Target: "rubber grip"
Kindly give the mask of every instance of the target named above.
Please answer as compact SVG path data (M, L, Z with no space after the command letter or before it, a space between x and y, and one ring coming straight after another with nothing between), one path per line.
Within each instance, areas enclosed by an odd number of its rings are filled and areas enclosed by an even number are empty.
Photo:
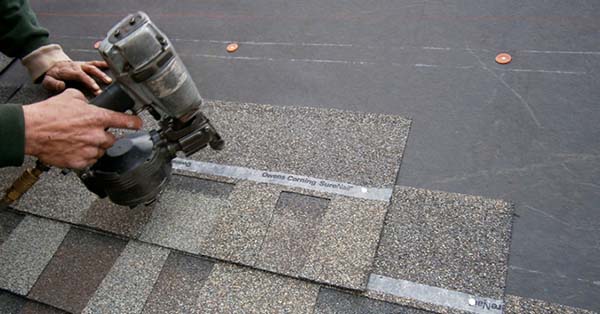
M134 107L135 102L117 83L113 83L103 90L101 94L90 100L90 103L99 107L119 112L124 112Z

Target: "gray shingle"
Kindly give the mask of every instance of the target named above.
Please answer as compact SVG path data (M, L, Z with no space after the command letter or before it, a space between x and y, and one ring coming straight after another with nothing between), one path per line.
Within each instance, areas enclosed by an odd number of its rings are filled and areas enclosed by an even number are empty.
M216 187L212 187L204 180L188 177L174 176L171 184L164 192L156 204L151 219L145 228L140 238L141 240L192 253L198 253L202 251L202 242L210 233L216 220L229 205L226 199L230 189L228 184L223 192L222 183L215 182Z
M7 211L0 210L0 245L8 238L10 234L17 226L21 222L24 217L23 215Z
M7 314L19 314L22 308L27 301L26 299L15 295L5 291L0 290L0 313Z
M8 167L0 168L0 191L2 191L2 196L4 192L22 172L24 170L24 166L30 164L30 160L25 160L24 165L23 167Z
M133 238L137 238L141 233L145 225L151 218L154 206L146 206L140 205L133 208L126 206L120 206L113 203L107 198L94 201L81 220L81 224L128 237Z
M0 248L0 288L8 290L21 295L27 295L63 240L69 229L68 225L44 219L28 216L23 219L23 220L13 231L9 237Z
M8 57L2 54L0 54L0 72L1 72L9 65L13 58Z
M233 190L234 188L234 184L198 178L182 175L174 175L171 179L168 185L168 189L178 191L185 191L197 194L201 194L208 197L223 199L227 199Z
M70 312L79 313L85 306L115 262L126 243L122 240L79 229L72 228L65 238L52 259L30 292L29 297L36 300Z
M16 203L15 207L21 210L45 217L73 223L79 223L86 211L97 197L86 189L77 176L73 173L64 176L59 169L53 168L48 172L43 174L38 182L24 195L20 201Z
M552 303L551 303L540 300L525 298L511 295L507 295L505 301L505 308L504 313L509 314L553 314L557 313L566 314L592 314L596 312Z
M67 312L39 303L31 301L28 301L24 306L19 314L67 314Z
M432 312L420 310L382 301L370 299L359 295L347 293L332 289L323 287L320 289L315 309L314 314L332 314L336 313L345 314L427 314Z
M264 240L259 253L257 265L261 268L286 274L298 274L304 265L318 233L319 226L327 208L329 200L296 193L282 192L277 203L269 228L268 234Z
M257 253L260 249L267 231L277 200L280 190L275 186L244 181L237 184L230 198L230 207L216 220L214 229L204 242L203 247L204 254L234 262L249 265L254 265Z
M107 313L141 313L145 303L152 290L152 289L169 254L169 250L155 246L135 241L130 241L127 245L86 306L82 313L92 314Z
M193 313L200 291L213 268L213 262L198 258L178 253L172 251L166 261L142 312L148 314L155 313L159 314L170 313Z
M501 299L504 291L508 259L513 207L506 202L478 197L418 189L398 187L394 194L387 218L373 272L386 276L486 297Z
M318 286L310 283L243 267L236 266L229 264L217 264L204 285L198 299L198 313L311 313L317 298Z
M300 274L303 277L343 287L363 290L366 286L374 259L387 207L385 202L358 199L338 196L333 198L322 222L319 226L319 232L314 238L315 243Z
M10 103L25 104L29 104L41 101L46 99L52 96L52 93L48 92L43 88L39 85L32 85L29 80L28 83L30 83L25 85L10 99Z
M355 113L346 111L297 107L276 107L267 105L243 104L224 102L206 102L203 109L227 142L223 151L204 150L191 157L200 160L265 170L278 171L363 185L390 187L394 184L408 133L410 121L398 116L364 113Z

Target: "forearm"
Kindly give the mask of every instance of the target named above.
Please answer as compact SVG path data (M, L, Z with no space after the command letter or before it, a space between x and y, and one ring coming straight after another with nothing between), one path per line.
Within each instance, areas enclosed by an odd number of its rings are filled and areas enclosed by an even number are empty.
M70 60L58 45L51 45L49 39L49 34L47 30L39 25L36 17L31 9L27 0L0 0L0 51L5 54L12 57L20 58L28 70L33 80L37 80L49 69L57 62L61 61Z
M5 54L11 57L22 58L40 47L50 44L48 31L39 25L36 17L31 9L27 0L0 0L0 50Z
M0 167L11 166L19 166L23 163L25 148L25 130L24 115L21 105L5 104L0 105Z

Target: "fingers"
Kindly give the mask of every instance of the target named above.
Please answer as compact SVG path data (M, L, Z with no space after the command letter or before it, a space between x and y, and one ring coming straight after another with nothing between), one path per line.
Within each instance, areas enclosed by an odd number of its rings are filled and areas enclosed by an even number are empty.
M86 63L92 65L101 69L105 69L109 67L108 66L107 62L103 61L96 60L94 61L89 61Z
M43 80L42 82L42 86L47 90L51 92L56 92L56 93L60 92L64 90L66 86L65 82L61 81L50 76L46 75Z
M84 72L101 80L106 84L110 84L112 81L112 79L98 68L98 67L92 64L82 64L81 68Z
M95 82L93 78L88 75L82 68L82 66L78 63L71 62L67 63L60 63L56 65L59 67L57 71L50 72L46 75L52 76L56 79L63 80L68 80L79 81L85 85L90 89L96 94L99 94L101 91L99 85Z
M93 93L97 95L100 94L101 90L99 86L94 79L81 69L75 70L75 74L74 72L75 77L74 79L79 81L83 83L89 88L93 91Z
M106 150L107 149L113 146L116 141L116 138L112 133L106 132L105 131L102 137L100 142L99 147Z
M104 121L104 126L107 128L114 128L129 129L136 130L141 128L143 123L139 117L132 115L121 113L99 108L105 112Z

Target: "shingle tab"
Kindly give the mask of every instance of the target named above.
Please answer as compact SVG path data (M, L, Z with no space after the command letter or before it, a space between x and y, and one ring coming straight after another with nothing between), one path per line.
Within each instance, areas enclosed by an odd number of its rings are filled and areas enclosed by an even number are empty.
M8 238L10 234L17 226L21 222L24 217L23 215L7 211L0 210L0 245Z
M282 192L277 203L270 225L268 233L262 245L259 253L257 265L261 268L286 274L298 274L304 265L319 231L319 227L330 200L296 193Z
M67 312L39 303L31 301L30 301L25 304L25 306L20 310L22 311L18 314L67 314Z
M27 216L23 220L13 231L9 237L0 248L0 288L8 290L21 295L27 295L63 240L69 229L68 225L44 219L31 216Z
M311 313L317 298L318 286L310 283L243 267L226 264L216 264L203 288L198 299L198 313Z
M9 314L19 314L22 308L27 301L26 299L10 293L5 291L0 290L0 313Z
M85 306L98 287L125 246L125 241L95 233L73 228L69 233L29 294L30 298L70 312L79 313Z
M216 219L229 204L226 199L232 188L216 181L213 186L205 180L180 176L174 176L172 182L155 205L151 220L146 226L140 238L141 240L196 254L202 252L202 243L212 230Z
M223 164L240 166L263 170L278 171L369 186L393 186L399 167L411 121L398 116L367 113L358 113L338 110L297 107L278 107L266 105L230 103L228 102L205 102L203 110L227 141L223 151L204 150L191 157L195 159Z
M81 224L128 237L133 238L137 238L142 232L144 227L151 218L154 206L149 206L139 205L134 208L130 208L127 206L120 206L113 203L107 198L94 201L81 220Z
M495 200L472 196L410 188L398 187L394 194L387 218L374 267L373 273L436 287L459 291L485 297L501 299L503 295L507 270L513 207L504 201Z
M79 223L86 211L97 197L86 189L77 176L73 172L63 176L60 169L53 168L49 172L42 174L40 179L14 206L21 210L45 217L73 223Z
M109 272L104 279L96 292L86 306L82 313L92 314L107 313L141 313L145 303L152 290L152 289L169 254L169 250L155 246L135 241L130 241Z
M196 308L196 302L201 290L213 267L213 262L199 258L182 254L172 251L166 261L143 310L144 314L185 313L193 313Z
M300 274L303 277L343 287L361 290L365 289L375 256L380 235L388 205L384 202L351 198L338 196L333 198L322 222L319 226L319 232L314 238L315 243Z
M420 310L396 304L370 299L359 295L342 292L340 291L322 287L319 292L318 299L315 308L314 314L332 314L336 313L353 314L428 314L433 312Z
M237 184L230 198L230 205L215 222L215 227L203 243L203 252L210 256L248 265L254 265L257 253L260 249L267 231L277 200L280 190L276 187L265 184L244 181Z

